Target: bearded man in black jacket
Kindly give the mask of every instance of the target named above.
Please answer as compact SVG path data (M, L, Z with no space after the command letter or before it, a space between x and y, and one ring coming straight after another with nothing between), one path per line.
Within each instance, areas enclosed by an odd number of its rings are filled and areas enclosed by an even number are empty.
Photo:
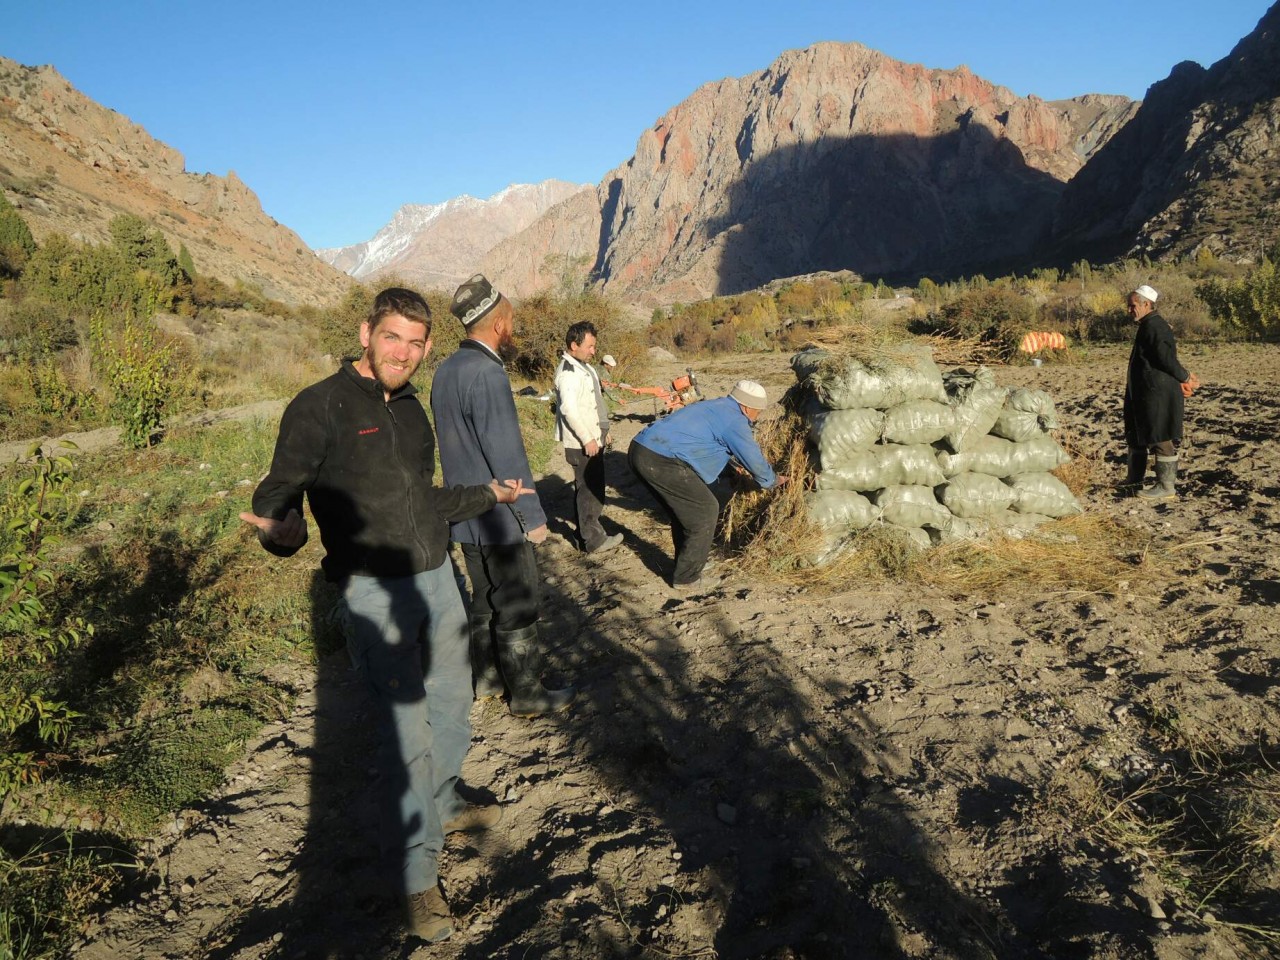
M272 467L253 495L253 511L240 517L257 528L261 545L275 556L291 557L309 537L301 506L306 495L326 552L321 564L327 579L342 586L347 644L353 664L366 678L378 705L379 768L386 793L382 848L401 851L400 874L412 933L431 942L452 935L451 917L438 883L438 859L446 832L484 830L500 821L502 808L469 806L455 790L470 739L471 669L468 653L468 618L452 563L448 561L448 522L466 520L533 492L517 480L444 488L433 487L435 436L410 379L430 350L431 314L426 302L415 292L395 287L380 292L359 332L364 354L328 378L301 391L282 416Z

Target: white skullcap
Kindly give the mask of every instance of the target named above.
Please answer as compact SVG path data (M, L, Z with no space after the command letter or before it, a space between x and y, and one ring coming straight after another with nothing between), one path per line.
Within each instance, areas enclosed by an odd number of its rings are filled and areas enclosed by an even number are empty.
M617 366L616 361L612 355L606 354L602 358L602 362L605 366L610 367Z
M746 380L741 380L736 383L729 396L742 405L755 410L763 410L768 404L765 388L757 382Z
M1133 292L1154 304L1158 299L1159 295L1157 291L1149 285L1143 284L1138 287Z

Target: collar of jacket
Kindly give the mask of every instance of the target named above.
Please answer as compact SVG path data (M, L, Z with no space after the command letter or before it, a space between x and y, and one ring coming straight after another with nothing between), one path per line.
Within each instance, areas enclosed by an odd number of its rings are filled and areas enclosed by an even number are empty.
M581 361L575 358L567 352L562 352L562 359L568 362L574 367L584 372L590 372L589 366Z
M475 351L487 357L505 370L505 365L499 355L488 346L476 340L468 338L461 342L459 349L467 349Z
M364 376L356 369L353 360L346 358L342 360L341 371L361 390L380 402L384 401L383 391L376 379ZM412 383L408 382L385 398L385 402L389 402L405 397L413 396L418 392Z

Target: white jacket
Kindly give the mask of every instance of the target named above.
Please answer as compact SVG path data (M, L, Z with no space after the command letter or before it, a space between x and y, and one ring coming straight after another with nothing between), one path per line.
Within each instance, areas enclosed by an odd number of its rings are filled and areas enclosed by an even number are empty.
M591 441L603 445L608 421L602 398L597 404L598 377L593 368L564 353L557 369L554 382L556 395L556 421L555 438L567 448L582 449Z

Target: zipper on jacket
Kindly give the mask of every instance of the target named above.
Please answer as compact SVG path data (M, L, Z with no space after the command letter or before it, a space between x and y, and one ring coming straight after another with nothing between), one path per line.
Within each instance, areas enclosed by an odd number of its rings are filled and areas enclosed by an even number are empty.
M406 497L409 509L410 524L414 539L417 544L423 557L424 565L429 563L431 559L430 553L420 536L413 505L413 474L404 462L399 448L398 427L398 422L390 406L390 401L384 401L384 406L392 425L392 442L393 454L405 477L406 487Z

